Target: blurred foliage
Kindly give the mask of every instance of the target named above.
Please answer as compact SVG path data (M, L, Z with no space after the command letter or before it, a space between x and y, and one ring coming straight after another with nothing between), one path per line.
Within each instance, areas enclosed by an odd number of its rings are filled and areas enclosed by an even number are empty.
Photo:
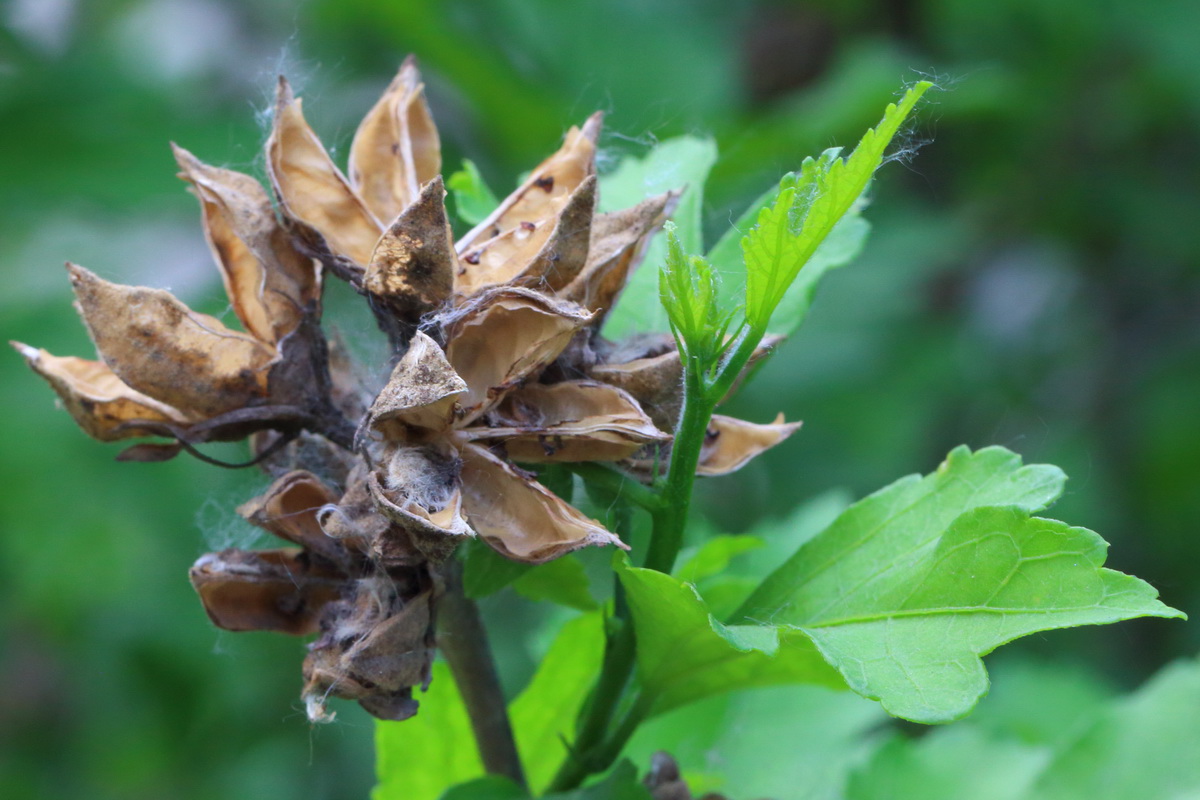
M595 107L608 111L603 163L645 154L651 142L686 133L712 135L719 149L702 208L709 246L756 195L828 145L851 145L900 82L929 70L947 90L926 106L899 159L930 140L910 167L885 166L868 210L873 232L858 263L830 275L806 323L734 402L733 413L763 421L780 409L807 422L799 436L704 495L710 527L729 534L755 529L832 486L856 496L906 473L929 470L951 446L999 443L1077 475L1055 513L1098 531L1114 545L1109 565L1149 579L1176 608L1199 612L1200 421L1200 241L1193 223L1200 205L1200 52L1194 43L1200 11L1190 0L1070 0L779 2L540 0L311 0L298 6L278 0L11 0L0 8L0 308L4 335L62 353L91 354L59 264L69 258L120 281L171 287L202 310L222 314L219 285L201 237L195 203L173 176L169 139L207 160L260 171L261 118L277 70L296 80L318 133L344 151L355 123L409 51L420 57L452 172L468 155L500 193ZM165 465L111 464L115 449L87 440L54 405L52 393L12 355L0 359L0 484L6 494L0 540L0 793L7 797L365 797L373 778L370 721L346 706L334 726L310 730L298 705L300 643L278 637L219 634L209 626L184 577L189 563L204 550L256 536L232 511L263 482L182 459ZM632 750L640 765L659 746L674 750L689 775L719 777L733 795L784 792L803 774L815 797L836 796L858 751L872 749L880 712L857 698L808 690L764 690L667 714L638 735ZM1061 633L1016 647L1007 664L1050 651L1098 685L1131 687L1171 658L1198 650L1197 626L1144 620L1115 629ZM484 612L513 635L496 636L509 692L520 691L563 614L504 590ZM367 321L347 320L346 336L373 341Z

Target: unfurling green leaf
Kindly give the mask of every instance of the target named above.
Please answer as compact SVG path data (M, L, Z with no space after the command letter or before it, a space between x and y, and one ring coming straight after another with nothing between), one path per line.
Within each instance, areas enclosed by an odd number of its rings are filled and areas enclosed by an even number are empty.
M464 159L462 169L452 174L446 182L446 186L453 195L458 216L469 225L476 225L486 219L497 206L499 202L484 180L478 168L472 161Z
M773 313L804 266L847 213L854 208L883 159L886 148L918 100L933 84L922 81L910 89L898 104L889 105L879 125L865 134L852 154L846 159L839 158L840 149L828 149L817 159L806 159L799 172L785 176L775 203L759 212L755 226L741 241L747 276L746 299L746 319L756 330L765 331Z
M652 698L651 713L661 713L705 697L739 689L788 683L811 683L844 689L845 683L824 660L806 636L798 632L755 624L726 626L712 616L693 587L661 572L629 567L624 556L619 573L633 617L638 642L637 659L638 676L644 692Z
M1136 578L1102 568L1107 544L1092 531L1030 516L1059 497L1065 477L1057 468L1039 465L1021 466L1019 456L996 446L973 453L961 446L932 475L907 477L851 506L826 530L809 542L764 582L735 615L735 621L762 621L804 632L856 692L881 701L889 713L919 722L946 722L967 714L988 688L981 657L1006 642L1037 631L1088 624L1101 624L1142 616L1179 617L1183 614L1160 603L1153 588Z
M715 363L723 344L728 317L721 314L717 299L717 280L713 268L702 258L685 253L673 223L668 222L665 227L668 245L667 256L659 275L659 295L683 357L697 359L702 370Z

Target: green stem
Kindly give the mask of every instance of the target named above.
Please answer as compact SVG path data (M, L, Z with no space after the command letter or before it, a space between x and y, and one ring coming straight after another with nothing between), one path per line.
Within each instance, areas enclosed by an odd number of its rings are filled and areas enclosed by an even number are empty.
M453 558L447 562L444 574L446 587L437 607L437 645L446 657L467 711L483 765L488 773L508 777L524 788L526 783L507 711L507 707L486 633L476 604L463 593L461 581L461 562Z

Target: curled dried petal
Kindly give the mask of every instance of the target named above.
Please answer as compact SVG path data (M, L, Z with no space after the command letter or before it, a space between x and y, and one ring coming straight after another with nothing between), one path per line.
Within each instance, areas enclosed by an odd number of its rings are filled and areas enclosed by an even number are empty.
M67 264L83 318L103 360L122 381L146 395L188 413L212 416L245 406L266 396L268 371L277 354L275 349L250 335L229 329L213 317L194 312L166 291L111 283L76 265Z
M598 215L593 222L588 257L580 273L560 292L560 296L594 311L605 313L612 308L634 269L640 264L650 240L676 206L680 196L680 192L668 192L621 211Z
M272 129L266 144L266 161L268 173L284 213L317 231L335 253L345 256L361 267L368 263L383 226L369 210L328 156L323 146L303 117L300 100L294 97L286 80L280 77Z
M711 476L727 474L738 470L756 456L785 440L801 426L801 422L783 423L784 416L781 412L771 424L756 424L721 415L713 415L701 453L697 474Z
M477 445L467 444L463 450L463 501L468 520L475 532L502 554L512 559L529 563L542 563L588 545L612 544L628 550L617 536L561 500L529 475L518 470Z
M468 391L468 386L454 369L441 349L433 339L418 331L411 340L408 349L394 369L388 382L376 398L368 414L369 424L392 441L422 440L432 433L439 433L448 429L456 413L456 404L460 396Z
M516 190L501 202L495 211L464 236L458 243L458 253L463 255L477 248L481 243L527 223L537 224L554 217L567 196L574 192L586 178L594 174L595 146L602 122L602 114L598 111L588 119L582 128L572 127L567 133L560 149L536 167Z
M462 402L465 414L464 424L478 417L508 389L531 376L558 357L577 331L589 323L593 316L574 305L556 301L538 293L513 287L504 287L480 298L477 304L450 326L446 356L456 372L466 381L469 390Z
M281 476L260 496L240 506L237 510L240 515L253 524L302 547L334 564L345 568L348 561L348 553L339 541L326 535L317 517L322 508L338 499L336 493L310 472L297 470Z
M204 164L187 151L172 145L183 178L191 183L201 203L205 235L220 269L233 310L248 332L265 342L277 343L297 328L306 309L320 300L320 274L313 261L296 250L289 235L278 222L266 192L256 180L245 174Z
M519 462L615 461L627 458L646 444L668 440L669 436L658 430L633 397L618 388L593 381L569 381L551 385L533 384L511 391L494 410L494 425L478 430L482 438L502 439L509 457Z
M24 356L30 367L47 381L58 395L66 409L87 434L101 441L116 441L121 439L150 435L150 432L130 424L137 420L180 424L188 422L188 418L180 411L139 392L124 384L105 363L72 357L57 357L44 350L17 342L9 343Z
M415 319L439 306L449 298L454 286L454 278L459 266L444 205L445 190L440 177L435 177L424 186L413 202L396 219L376 244L364 277L364 288L403 314Z
M465 265L459 270L455 288L462 295L470 295L486 287L512 283L557 291L571 282L584 266L588 253L591 226L596 198L596 178L589 175L572 193L551 204L556 215L536 222L524 222L486 241L464 254Z
M321 611L327 603L337 600L346 582L345 576L333 569L313 563L301 550L285 549L252 552L231 549L204 555L190 568L189 577L213 623L223 629L233 631L268 630L303 636L316 632Z
M348 167L350 182L376 217L385 223L392 220L417 198L421 186L441 172L440 140L427 103L415 61L410 55L374 107L367 114L358 127L351 146Z

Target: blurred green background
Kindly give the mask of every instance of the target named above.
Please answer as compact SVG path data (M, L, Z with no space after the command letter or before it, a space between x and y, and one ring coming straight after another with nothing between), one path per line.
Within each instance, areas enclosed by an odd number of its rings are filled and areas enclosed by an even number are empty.
M0 7L0 333L63 354L92 355L60 265L69 258L118 281L170 287L193 306L221 314L225 303L199 229L196 205L177 178L167 142L174 140L206 160L260 173L265 110L279 70L294 81L317 133L343 156L357 122L410 51L420 58L450 171L470 156L499 192L556 146L564 129L598 107L608 112L601 168L675 134L712 134L723 152L704 204L712 238L760 191L810 153L855 141L904 83L932 74L945 89L924 106L906 144L920 153L882 170L868 214L875 231L859 263L830 275L808 321L732 405L732 413L763 421L780 410L807 423L798 436L705 495L705 509L725 532L750 531L833 486L860 496L906 473L931 470L954 444L1004 444L1032 460L1059 463L1073 479L1054 516L1097 530L1113 544L1109 565L1150 580L1172 606L1200 613L1200 156L1200 8L1193 1L995 0L740 2L665 0L362 0L109 0L9 0ZM345 706L336 725L310 729L297 700L302 643L276 636L220 634L210 627L185 578L199 553L258 539L232 512L263 480L181 458L168 464L113 464L116 449L86 439L14 353L0 358L0 794L6 797L365 797L372 780L371 720ZM1200 650L1196 624L1138 621L1113 628L1035 636L994 667L1002 687L1007 663L1067 662L1088 687L1131 688L1170 659ZM824 746L878 723L873 711L836 716L826 695L806 700L809 715L841 721L803 734ZM497 631L513 693L546 636ZM738 724L772 730L788 720L760 694ZM539 614L507 594L494 602L527 618Z

